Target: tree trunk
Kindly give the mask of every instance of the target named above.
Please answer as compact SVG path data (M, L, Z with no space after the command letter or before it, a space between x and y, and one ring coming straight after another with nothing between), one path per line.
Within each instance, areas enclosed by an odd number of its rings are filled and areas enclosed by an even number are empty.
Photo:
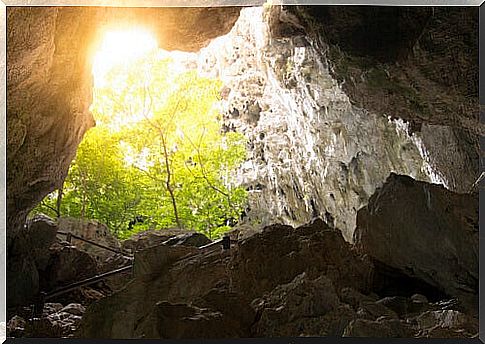
M60 218L61 216L61 209L63 194L63 190L64 182L63 182L58 190L58 192L56 204L56 210L57 218Z
M176 224L179 229L183 228L178 214L176 199L174 194L174 190L171 183L172 173L170 166L169 155L165 138L164 138L162 134L162 139L163 151L165 163L165 167L167 175L165 183L171 199L174 215Z

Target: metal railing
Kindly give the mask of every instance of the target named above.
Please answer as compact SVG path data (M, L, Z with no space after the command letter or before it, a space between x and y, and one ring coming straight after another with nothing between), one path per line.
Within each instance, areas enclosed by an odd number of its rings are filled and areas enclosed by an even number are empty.
M126 252L120 251L122 250L117 250L112 248L95 242L69 232L57 231L57 234L65 235L66 237L66 241L70 242L71 244L72 238L73 238L86 242L90 244L101 248L112 252L117 253L128 259L133 259L133 255L127 255Z
M85 279L60 288L49 293L44 292L40 292L35 301L33 305L33 319L41 316L43 312L45 302L57 296L67 293L83 286L87 286L93 284L111 276L132 270L133 267L131 263L130 265L117 269L101 274Z

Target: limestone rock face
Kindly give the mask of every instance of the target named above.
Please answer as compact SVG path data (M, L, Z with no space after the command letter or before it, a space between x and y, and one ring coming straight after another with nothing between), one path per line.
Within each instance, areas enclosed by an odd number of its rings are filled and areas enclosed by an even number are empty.
M147 9L87 7L9 7L7 11L7 57L8 61L7 82L7 130L9 134L7 144L7 183L8 187L7 206L7 224L9 236L15 234L24 224L26 213L48 193L59 187L67 173L69 165L85 132L95 124L89 110L92 94L91 60L103 30L125 24L146 26L156 34L161 47L189 51L198 50L212 39L227 32L238 17L239 8L161 8Z
M474 310L478 304L478 205L477 195L452 193L441 186L416 181L409 177L392 174L383 186L371 198L368 205L359 211L357 219L357 226L354 239L358 250L379 264L393 268L410 277L416 277L428 283L446 294L458 298L468 308Z
M58 187L67 174L67 170L85 131L94 125L94 121L88 110L92 96L90 67L86 56L94 28L91 24L95 22L94 12L90 8L80 12L75 8L36 7L38 8L8 8L7 40L8 44L7 57L9 65L7 73L7 131L9 132L7 144L7 185L8 189L7 204L7 226L9 235L14 235L24 221L26 213L48 193Z
M375 7L371 9L363 7L319 6L292 6L286 8L297 17L310 35L325 42L325 48L332 74L339 82L353 104L374 113L402 119L410 123L413 132L420 132L427 152L427 158L432 166L442 174L448 188L465 193L478 174L478 135L483 135L485 128L479 121L478 80L478 9L471 7L427 7Z
M312 35L314 27L305 27L305 18L300 18L288 10L276 6L270 9L254 8L242 8L240 17L228 35L215 39L194 58L202 75L219 78L224 82L220 107L225 119L223 130L243 132L248 139L248 159L238 170L234 177L235 183L245 186L249 192L249 203L246 220L251 223L271 224L276 223L298 226L308 222L314 217L321 217L343 231L345 239L351 242L357 210L366 205L369 198L392 171L421 180L439 183L453 190L464 191L476 180L476 145L449 125L438 125L439 121L427 121L418 133L409 118L402 114L409 110L409 105L397 103L395 107L383 111L354 102L354 93L349 93L339 71L334 68L336 57L330 54L333 48L320 31ZM422 22L422 12L403 12L398 17L408 17L403 23ZM367 91L370 97L387 101L387 94L375 94L382 88ZM377 83L381 75L369 73L366 77ZM404 36L399 42L406 48L411 38ZM334 22L322 20L321 25L332 29ZM406 31L408 27L401 27L397 32ZM380 20L391 20L383 15ZM410 121L392 120L391 117ZM415 32L423 29L415 27Z
M448 8L444 7L429 8L419 7L409 8L377 7L370 9L364 7L318 6L288 7L302 23L308 29L318 35L324 33L326 42L330 45L329 54L334 74L340 80L345 80L343 87L345 91L354 102L371 111L410 120L419 125L423 123L445 125L470 131L474 133L483 132L483 126L476 126L478 119L478 9L471 7ZM401 110L395 115L396 109Z

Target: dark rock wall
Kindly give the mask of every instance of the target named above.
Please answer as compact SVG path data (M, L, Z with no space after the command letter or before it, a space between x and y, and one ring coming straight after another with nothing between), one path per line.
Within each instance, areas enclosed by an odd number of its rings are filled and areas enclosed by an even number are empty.
M393 62L406 58L411 52L413 46L421 35L433 12L433 8L427 7L379 7L355 6L344 8L340 6L312 6L304 9L307 14L319 22L324 24L323 28L324 36L328 43L338 46L349 54L363 57L368 56L382 62Z
M8 10L7 25L7 62L8 66L7 80L7 226L9 233L18 229L24 220L26 213L48 193L58 186L65 177L70 163L85 131L94 125L94 121L88 110L91 99L91 83L90 70L85 55L93 29L91 25L85 25L92 14L87 10L80 13L74 8L63 9L55 8L12 8Z
M328 55L334 68L335 77L343 82L343 89L355 103L373 112L386 114L412 121L418 126L422 123L448 125L478 133L483 133L483 127L475 124L478 116L478 9L473 7L440 7L434 8L412 7L358 7L315 6L313 7L289 7L308 28L329 45Z

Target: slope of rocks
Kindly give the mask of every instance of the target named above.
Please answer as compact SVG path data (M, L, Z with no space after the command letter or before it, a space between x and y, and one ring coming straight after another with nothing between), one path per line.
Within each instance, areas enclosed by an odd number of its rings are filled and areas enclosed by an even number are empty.
M41 317L34 320L25 305L12 314L7 331L14 336L76 337L89 338L168 338L173 339L322 336L470 338L478 333L477 234L476 195L454 193L440 186L414 180L408 177L391 174L384 185L372 196L368 206L359 211L354 245L345 241L340 230L331 227L319 219L298 228L281 225L271 225L241 234L242 227L230 233L232 244L231 249L224 249L221 244L206 245L210 241L199 234L185 233L176 230L140 233L120 246L132 248L135 255L132 272L96 286L79 290L47 304ZM77 264L75 259L89 259L97 267L95 258L55 239L55 223L46 218L39 217L32 220L27 232L50 239L32 246L35 270L43 288L62 284L58 277L62 275L65 283L75 267L87 267L88 263ZM121 262L113 258L111 268L122 266ZM74 271L80 276L84 271Z
M219 246L201 249L195 247L158 245L141 251L135 256L134 277L123 289L91 305L85 313L78 335L84 338L220 338L322 336L419 337L472 337L478 332L477 303L478 290L464 278L475 275L478 259L473 254L478 239L472 232L478 222L474 212L473 195L455 194L439 186L416 181L408 177L392 175L371 199L370 206L360 211L356 245L347 244L340 232L318 219L309 224L296 228L280 225L268 226L237 242L228 251ZM380 237L383 228L395 229L389 223L394 217L401 233L395 237L403 240L401 245L387 237ZM398 186L425 193L425 203L421 205L419 196L408 190L414 202L400 195ZM452 246L439 249L433 236L422 232L443 232L443 240ZM406 258L412 261L413 269L397 264ZM461 271L445 262L459 260ZM433 217L443 217L442 223L432 225ZM391 195L400 207L395 206L385 195ZM469 250L458 249L462 243L471 246ZM399 222L400 218L408 218L409 226ZM426 199L431 199L432 208L426 208ZM425 255L428 246L433 259ZM387 252L388 256L380 257L379 252ZM363 214L368 215L364 228ZM446 227L447 219L454 224ZM465 227L469 235L462 232Z

